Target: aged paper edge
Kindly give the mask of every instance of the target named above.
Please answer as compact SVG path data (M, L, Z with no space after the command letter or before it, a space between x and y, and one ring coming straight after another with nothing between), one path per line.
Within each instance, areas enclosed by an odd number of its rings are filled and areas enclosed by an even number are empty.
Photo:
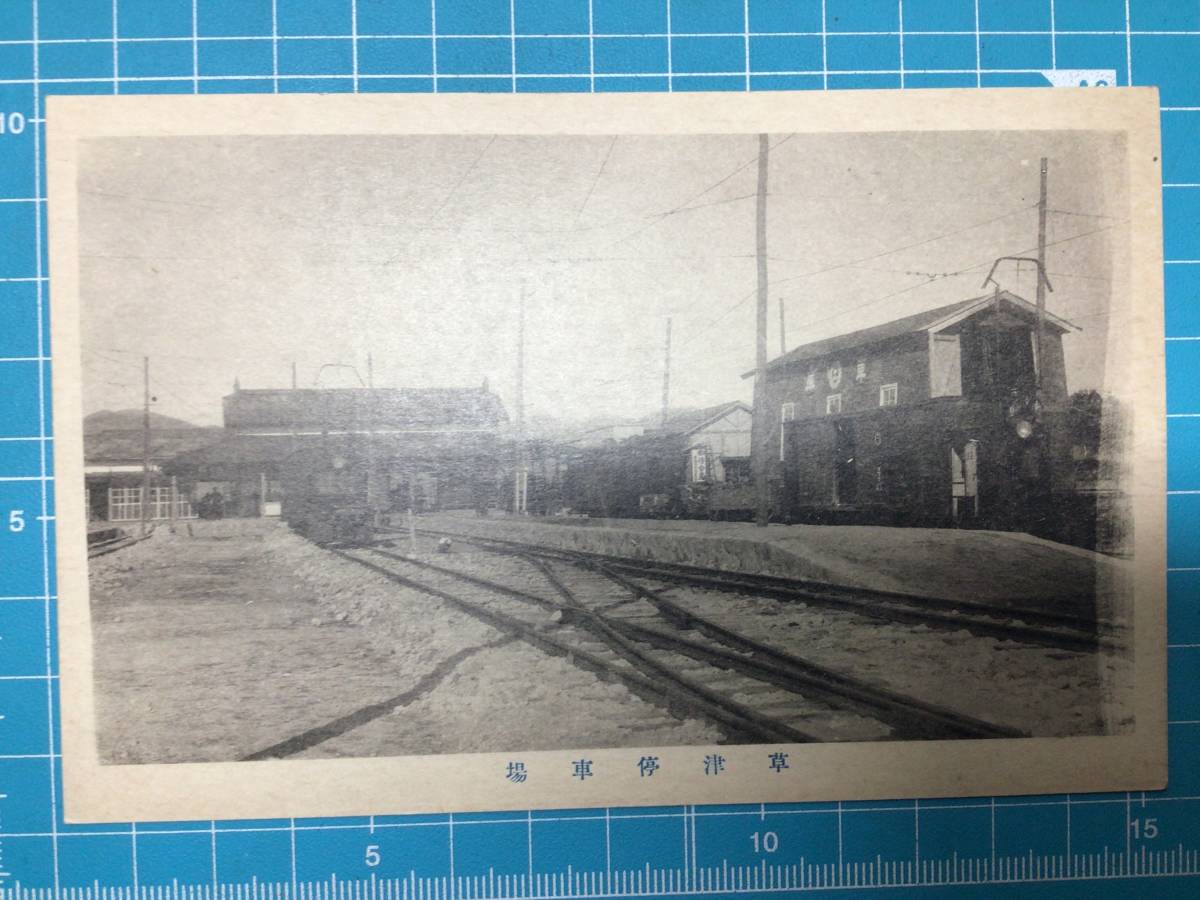
M1020 89L661 95L365 96L361 95L49 97L47 137L48 220L52 303L54 458L59 483L83 483L77 181L80 139L122 136L468 134L660 134L1093 129L1125 132L1128 143L1130 215L1128 330L1133 345L1130 395L1140 399L1135 406L1135 731L1129 735L1005 740L721 746L729 769L717 778L696 777L697 747L688 747L187 764L101 765L97 752L83 491L59 490L56 497L58 600L65 820L72 822L297 817L575 807L806 801L1160 789L1166 782L1166 702L1165 403L1159 118L1157 90L1152 88ZM503 780L504 764L517 754L537 776L518 786ZM652 779L640 778L629 757L652 750L663 763ZM600 776L584 782L570 778L571 763L585 751ZM773 774L761 760L778 748L790 752L790 770Z

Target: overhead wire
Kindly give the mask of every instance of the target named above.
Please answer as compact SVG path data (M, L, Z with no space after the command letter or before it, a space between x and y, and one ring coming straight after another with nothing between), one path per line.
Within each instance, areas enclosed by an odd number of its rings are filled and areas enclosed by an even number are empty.
M592 180L582 202L576 212L573 226L577 227L584 212L607 166L609 160L616 145L619 135L613 135L595 175Z
M681 212L689 211L694 208L692 204L727 182L741 172L758 163L759 154L757 154L699 192L673 207L652 217L652 220L645 225L601 248L605 250L624 242L640 234L664 220ZM770 149L775 149L791 140L796 135L792 134L785 137L776 142Z
M850 267L955 236L1002 220L1034 208L1036 204L1019 207L995 217L925 239L851 260L825 266L802 273L769 282L769 286L772 290L781 284ZM756 295L758 288L754 288L740 297L722 313L713 319L699 332L679 346L681 351L693 343Z
M994 263L995 257L989 258L946 274L929 278L925 281L873 299L841 311L833 315L801 323L801 327L811 327L840 317L850 312L855 312L898 295L918 289L930 283L946 278L960 276ZM1109 230L1114 226L1105 227L1077 234L1051 242L1047 242L1046 247L1054 246ZM1037 250L1037 245L1017 251L1017 254L1029 253Z
M955 271L927 278L920 283L908 286L868 300L824 317L799 323L798 328L807 328L840 318L849 313L856 312L900 295L920 289L934 282L948 278L961 276L989 265L994 261L994 256ZM1061 244L1109 230L1116 226L1110 225L1073 235L1046 243L1047 247ZM680 346L679 351L681 356L686 356L685 350L701 335L695 335L692 339ZM1036 245L1015 252L1019 254L1033 252L1037 250ZM721 318L709 323L705 330L710 330ZM723 316L730 314L740 303L727 310Z

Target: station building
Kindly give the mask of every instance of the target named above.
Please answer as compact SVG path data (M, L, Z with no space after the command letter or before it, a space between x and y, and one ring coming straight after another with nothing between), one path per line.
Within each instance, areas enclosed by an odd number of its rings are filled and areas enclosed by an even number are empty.
M767 365L766 399L772 414L770 479L776 516L788 521L955 525L1052 532L1053 496L1070 488L1070 449L1065 422L1068 392L1061 339L1078 327L1046 311L1044 318L1043 359L1037 359L1036 306L1008 291L973 298L854 332L799 346Z
M383 388L243 389L237 385L223 400L223 438L211 446L177 456L166 468L190 491L201 515L212 512L225 516L273 516L281 513L289 480L296 485L297 468L339 455L369 468L368 494L371 504L382 510L392 497L418 497L423 508L473 505L472 486L462 474L462 460L469 456L473 463L498 454L497 442L508 417L498 397L486 388Z
M85 500L89 523L125 523L141 521L145 458L145 435L142 409L96 412L84 419L84 456ZM177 455L207 447L222 439L222 429L195 426L178 419L151 413L149 466L151 479L149 519L157 520L195 516L190 494L177 488L173 493L170 479L164 476L163 469Z

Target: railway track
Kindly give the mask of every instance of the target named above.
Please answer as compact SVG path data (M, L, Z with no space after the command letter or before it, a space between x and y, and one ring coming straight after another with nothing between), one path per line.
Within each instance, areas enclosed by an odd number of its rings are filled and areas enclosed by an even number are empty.
M800 742L883 739L951 739L1025 736L1022 731L970 717L826 668L687 612L658 592L632 584L617 572L591 571L586 590L569 588L564 573L578 581L580 570L564 562L508 552L502 555L525 564L514 585L486 578L453 567L375 547L329 549L400 584L438 598L508 634L516 636L546 652L559 655L605 679L619 681L640 696L681 716L704 718L719 725L731 742Z
M105 541L97 542L88 546L88 559L93 558L121 550L145 540L151 537L154 530L153 525L146 535L134 536L123 534Z
M1091 652L1100 648L1121 649L1128 643L1124 630L1086 618L1016 605L996 606L966 600L954 601L766 575L754 575L561 549L502 539L466 537L450 532L425 529L420 533L502 552L564 562L601 571L612 577L621 576L631 590L653 591L645 582L679 585L804 603L819 607L849 611L874 619L958 631L1058 649Z

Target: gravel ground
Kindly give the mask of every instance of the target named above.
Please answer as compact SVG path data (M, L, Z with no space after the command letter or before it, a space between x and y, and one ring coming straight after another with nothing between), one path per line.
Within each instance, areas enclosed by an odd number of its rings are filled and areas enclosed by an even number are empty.
M873 526L793 525L774 524L762 529L751 523L692 520L519 518L497 515L482 519L471 514L439 513L420 517L423 527L666 562L772 574L953 600L965 597L997 605L1025 605L1078 614L1098 613L1108 621L1124 621L1132 612L1133 589L1131 562L1016 533L955 529Z
M838 610L827 610L800 603L674 586L665 596L706 618L815 663L984 720L1019 728L1039 737L1124 732L1133 730L1131 697L1116 686L1132 687L1132 659L1118 653L1081 653L974 635L965 630L953 631L876 620ZM478 551L463 542L456 542L449 555L429 554L430 542L421 542L419 557L549 597L558 597L542 575L517 558ZM582 601L596 609L619 602L629 594L600 576L555 563L554 568ZM653 615L651 604L638 600L612 608L609 614L633 616Z
M679 591L669 594L673 600L703 616L763 642L801 656L824 666L987 721L1019 728L1039 737L1124 732L1133 730L1131 696L1121 702L1114 685L1132 685L1132 659L1119 654L1092 654L1044 647L924 626L885 622L796 603L713 592Z
M582 747L673 745L715 743L720 733L705 723L677 720L618 685L605 684L561 658L549 657L519 642L484 648L464 657L443 679L431 685L429 675L452 655L496 641L497 631L433 598L405 588L300 539L270 519L197 522L173 535L160 528L150 540L91 561L89 569L95 642L97 715L101 759L113 763L233 760L407 691L419 691L405 706L305 751L306 755L355 756Z

